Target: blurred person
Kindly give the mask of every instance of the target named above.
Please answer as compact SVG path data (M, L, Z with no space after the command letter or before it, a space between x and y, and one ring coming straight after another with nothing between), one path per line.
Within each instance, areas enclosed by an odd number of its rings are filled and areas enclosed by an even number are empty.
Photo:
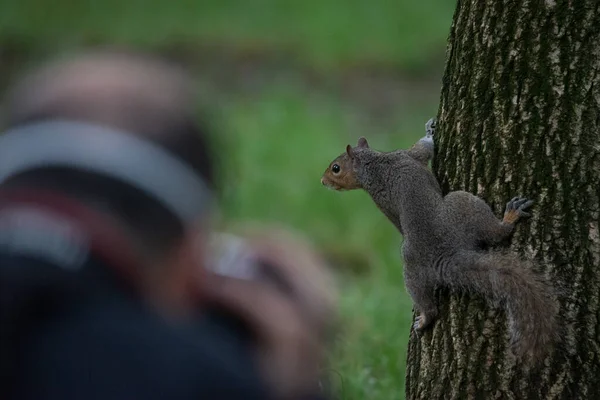
M215 155L210 149L207 130L194 120L192 83L181 70L160 60L137 54L97 51L52 62L28 74L11 89L4 108L4 132L0 137L0 352L2 377L0 395L4 399L301 399L314 395L326 346L325 336L335 308L335 292L324 267L309 244L286 230L256 227L242 233L258 266L275 278L271 280L244 279L209 272L207 263L216 190Z

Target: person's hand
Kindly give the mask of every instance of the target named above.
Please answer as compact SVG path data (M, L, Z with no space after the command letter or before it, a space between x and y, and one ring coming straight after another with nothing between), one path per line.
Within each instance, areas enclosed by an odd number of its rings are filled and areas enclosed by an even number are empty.
M318 390L319 375L324 362L327 334L335 317L337 295L335 287L325 265L308 243L287 231L266 228L247 230L243 235L255 258L273 267L279 278L285 281L289 291L283 291L276 286L263 281L249 280L213 275L208 283L208 301L229 311L247 323L257 339L257 358L265 381L277 399L289 399L313 393Z

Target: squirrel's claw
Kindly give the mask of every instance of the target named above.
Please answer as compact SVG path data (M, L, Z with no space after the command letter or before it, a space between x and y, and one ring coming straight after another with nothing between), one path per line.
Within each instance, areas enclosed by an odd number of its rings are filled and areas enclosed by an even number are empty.
M426 135L426 137L433 137L435 133L437 119L434 117L428 120L425 125Z
M426 135L420 139L418 143L425 144L426 144L429 149L432 149L433 144L434 142L433 137L435 133L436 122L436 118L430 118L425 125ZM433 154L427 156L428 160L432 158Z
M519 218L528 217L532 215L524 211L533 205L533 201L526 198L515 197L506 204L506 206L504 218L504 222L513 224L516 223Z
M526 198L515 197L509 201L506 206L506 211L523 211L528 208L534 203L533 201Z
M434 321L436 317L437 311L433 310L435 311L433 311L429 313L422 313L419 315L415 317L415 321L413 325L415 332L416 330L419 334L421 332L430 326Z
M418 333L423 329L422 324L423 326L423 321L422 323L423 318L421 316L417 316L413 325L414 330Z
M514 197L508 204L507 202L507 209L510 205L511 209L525 209L529 207L533 204L533 201L529 200L525 198Z

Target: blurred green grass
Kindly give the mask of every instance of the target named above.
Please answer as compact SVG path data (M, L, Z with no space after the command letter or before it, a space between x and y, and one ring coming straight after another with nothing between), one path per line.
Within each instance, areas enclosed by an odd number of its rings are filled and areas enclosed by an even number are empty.
M359 191L337 192L328 190L320 184L320 176L331 160L345 149L346 143L354 144L360 135L366 135L372 147L384 150L409 146L424 133L424 123L437 109L406 109L400 114L393 130L378 129L357 117L357 112L334 101L328 96L310 96L301 88L270 88L260 93L250 102L232 102L224 112L230 119L230 129L234 133L237 168L234 191L225 199L226 214L232 218L249 218L281 222L307 233L324 249L338 248L350 258L365 254L373 263L368 274L342 274L340 283L342 288L342 330L332 357L333 381L341 387L341 399L404 399L405 355L412 315L411 302L404 289L400 256L400 235L374 205L367 194ZM339 269L344 271L346 258L340 257Z
M437 92L416 102L408 92L385 123L378 123L356 102L348 102L337 90L310 87L286 77L275 79L266 79L251 93L231 87L225 88L227 101L216 100L214 84L204 95L223 118L224 130L231 135L219 150L223 165L227 170L222 207L226 219L263 219L287 224L306 233L327 253L334 254L340 274L342 328L331 356L332 379L342 400L364 399L383 400L404 399L405 357L413 307L403 285L399 234L377 209L366 193L356 191L341 193L328 190L320 184L320 176L331 160L362 135L367 137L371 146L383 150L407 147L423 134L425 121L437 112ZM185 51L203 51L206 47L229 52L269 54L305 69L325 71L332 78L351 68L393 71L432 70L439 75L444 67L441 63L455 3L442 0L405 1L375 0L370 2L354 0L256 0L252 2L237 0L124 1L61 0L53 2L42 0L0 0L0 46L14 40L12 51L31 52L76 47L86 43L126 44L144 48L167 48L185 43ZM19 67L0 59L0 74ZM211 75L199 77L201 88L211 87ZM364 267L369 263L367 270L360 274L350 273L356 265ZM28 54L16 60L34 59L36 54ZM376 88L370 92L376 101L379 93ZM210 55L201 62L211 63Z
M386 65L416 70L427 65L433 54L439 60L450 26L454 2L439 0L423 0L416 2L405 0L306 0L302 1L288 0L181 0L177 1L161 0L102 0L1 0L0 5L0 37L7 34L32 37L36 40L52 41L58 39L75 44L83 41L98 40L147 46L167 44L173 41L191 42L258 51L262 49L286 50L303 63L315 68L330 68L365 64Z

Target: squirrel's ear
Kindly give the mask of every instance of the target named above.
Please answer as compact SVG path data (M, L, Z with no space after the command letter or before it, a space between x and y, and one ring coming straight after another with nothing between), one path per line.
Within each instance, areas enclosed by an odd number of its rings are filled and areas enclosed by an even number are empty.
M358 141L358 147L364 148L368 148L369 146L367 141L365 137L360 137Z
M348 144L346 148L346 152L350 158L353 158L354 156L353 150L351 146L351 145Z

